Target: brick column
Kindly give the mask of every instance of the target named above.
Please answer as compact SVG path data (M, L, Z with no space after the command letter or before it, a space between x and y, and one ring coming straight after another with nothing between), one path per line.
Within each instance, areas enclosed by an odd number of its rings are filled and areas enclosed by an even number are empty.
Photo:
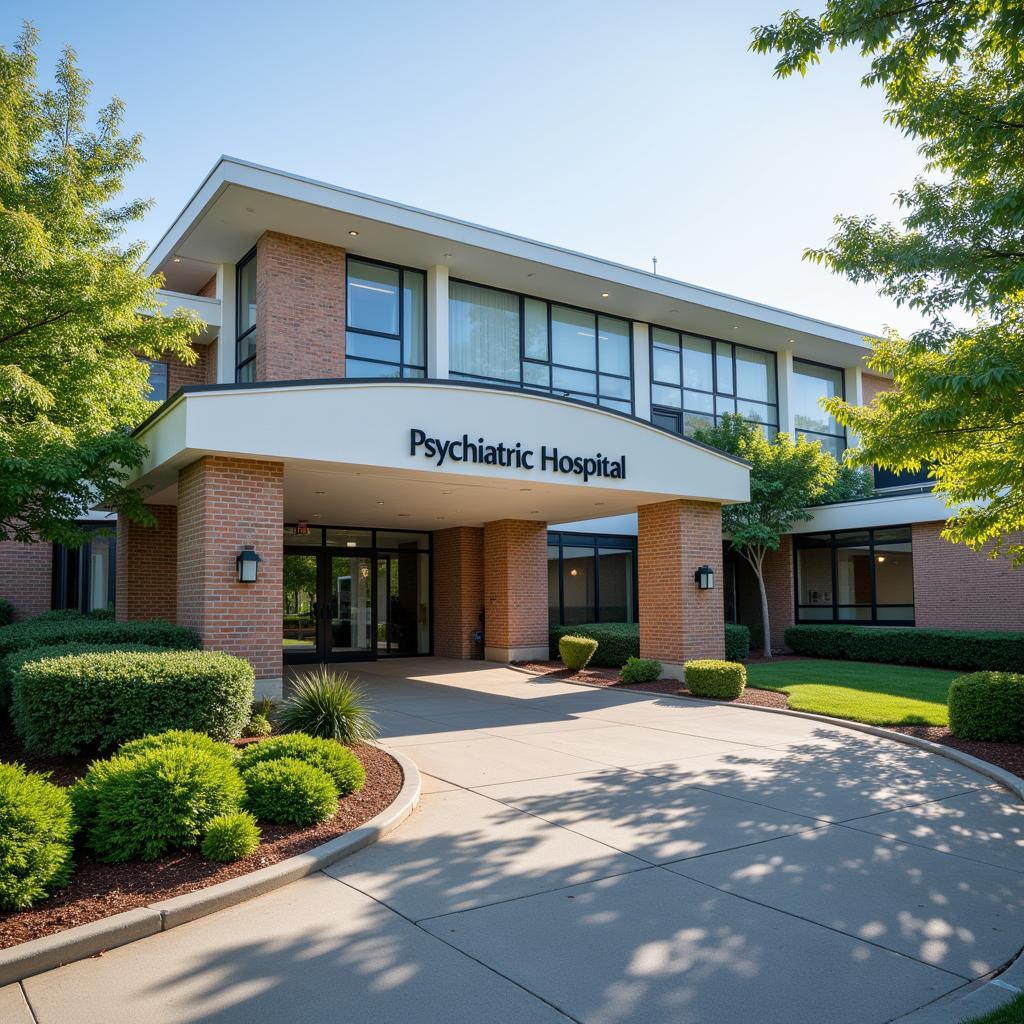
M144 526L119 517L117 526L115 607L117 620L144 620L159 618L176 622L177 593L177 507L152 505L148 508L157 520L156 526Z
M338 247L268 231L257 242L257 338L256 381L332 378L344 377L345 337L345 251Z
M485 659L490 661L547 660L549 650L548 634L547 523L506 519L487 523L484 528Z
M472 634L481 628L480 614L484 607L484 529L471 527L458 527L434 532L433 537L433 573L434 651L437 656L466 659L482 657L482 645L472 643Z
M724 654L723 566L720 505L684 500L675 500L640 507L638 511L638 593L641 657L660 660L668 677L681 678L683 662L697 658L721 658ZM715 574L715 588L708 591L699 591L693 577L696 569L703 564L711 565Z
M52 597L53 545L49 543L26 543L10 540L0 541L0 596L11 602L16 620L20 621L50 610Z
M272 681L260 690L279 692L282 664L283 465L279 463L208 455L180 471L178 482L178 623L197 629L204 649L221 650L246 659L253 665L257 680ZM235 558L245 545L253 545L261 560L256 584L238 583Z
M770 552L765 556L764 573L768 604L772 646L774 651L781 651L784 646L784 635L787 628L795 624L794 585L794 565L793 540L791 535L782 536L779 549ZM760 621L760 593L756 594L758 609L757 621ZM756 589L756 577L754 583Z

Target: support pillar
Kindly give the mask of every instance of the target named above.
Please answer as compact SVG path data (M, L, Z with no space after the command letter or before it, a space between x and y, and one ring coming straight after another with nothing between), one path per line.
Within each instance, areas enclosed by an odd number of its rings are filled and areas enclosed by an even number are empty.
M144 526L119 517L117 525L115 608L117 620L146 620L158 618L175 623L177 603L177 508L172 505L153 505L148 508L157 521L155 526Z
M433 560L434 652L437 656L464 659L483 657L483 645L472 642L474 633L483 628L481 617L484 607L484 528L458 527L433 532Z
M699 658L723 658L724 652L723 560L720 505L681 499L643 506L638 509L638 592L641 657L660 660L666 676L682 679L684 661ZM711 565L715 574L715 588L700 591L694 579L694 572L704 564Z
M197 629L203 649L219 650L247 659L254 668L260 693L281 695L282 668L283 465L279 463L208 455L180 471L178 482L178 624ZM236 557L245 545L252 545L261 559L256 583L238 583Z
M546 660L549 652L548 633L547 529L547 523L506 519L485 524L484 532L485 660L500 662Z

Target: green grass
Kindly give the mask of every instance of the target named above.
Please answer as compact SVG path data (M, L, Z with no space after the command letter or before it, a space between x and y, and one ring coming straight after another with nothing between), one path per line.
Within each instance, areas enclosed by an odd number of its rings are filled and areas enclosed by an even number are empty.
M1024 1024L1024 995L1020 995L1005 1005L989 1013L982 1016L963 1021L962 1024Z
M747 665L748 685L756 688L786 692L791 709L843 718L875 725L948 725L947 699L950 682L961 673L951 670L819 659Z

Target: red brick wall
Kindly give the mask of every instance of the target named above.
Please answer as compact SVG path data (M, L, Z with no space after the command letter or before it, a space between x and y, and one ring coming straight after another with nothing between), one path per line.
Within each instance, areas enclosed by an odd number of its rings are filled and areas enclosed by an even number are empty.
M863 404L868 405L878 393L884 391L891 390L893 386L893 382L889 379L867 373L862 373L862 394Z
M915 621L918 627L961 629L1024 630L1024 569L1014 569L1006 559L992 560L959 544L951 544L940 537L944 522L916 523L912 528L912 548L914 576Z
M694 658L723 657L724 651L723 561L720 506L707 503L678 500L641 506L638 511L638 596L641 656L675 665ZM703 564L709 564L715 572L716 586L713 590L699 591L694 580L694 571Z
M548 645L547 524L538 522L506 519L485 524L483 532L485 619L485 645L487 649L541 648L546 652Z
M120 620L146 620L158 617L174 623L176 618L177 506L148 506L158 521L156 526L149 527L133 523L122 517L118 518L116 557L116 617Z
M482 657L482 645L472 643L472 634L481 627L479 616L484 607L484 532L482 528L458 527L434 532L433 538L433 569L434 649L437 656L468 659Z
M216 383L216 343L206 345L195 345L198 357L195 363L188 365L172 355L165 355L164 360L168 365L168 398L181 387L189 385Z
M784 645L784 634L786 629L795 624L793 544L792 537L788 535L782 538L779 549L768 554L765 559L764 574L769 610L771 643L774 650L781 650ZM761 598L757 595L758 605ZM759 613L757 621L761 621ZM754 583L756 589L756 577Z
M52 545L48 543L24 543L4 539L0 544L0 596L12 602L16 621L32 617L50 609L52 594Z
M256 377L257 381L274 380L344 377L345 336L345 251L341 248L268 231L257 243L257 340Z
M198 629L204 649L222 650L251 661L258 678L276 679L282 676L282 594L283 466L279 463L208 455L180 471L178 484L177 595L178 623ZM252 544L262 559L256 584L242 584L237 581L236 556L246 544Z
M195 293L199 296L209 298L216 298L216 273Z

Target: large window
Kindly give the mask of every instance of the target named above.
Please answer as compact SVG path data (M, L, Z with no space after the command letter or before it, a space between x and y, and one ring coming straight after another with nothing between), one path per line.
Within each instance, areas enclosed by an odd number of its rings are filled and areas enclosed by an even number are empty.
M161 402L166 400L168 396L168 366L167 362L148 359L140 357L140 361L148 365L149 371L148 381L150 389L146 396L147 400L155 402Z
M567 397L628 413L633 410L631 323L618 318L453 279L449 289L450 374L452 378L505 384Z
M73 609L84 613L113 610L115 595L116 558L116 542L113 530L87 526L83 527L90 531L90 539L76 548L55 544L53 548L52 587L52 608L57 609Z
M819 403L821 399L837 396L845 397L843 370L794 358L792 389L792 399L797 433L821 442L823 448L840 461L847 446L845 431L836 420L822 409Z
M741 345L687 334L658 327L651 327L651 386L652 420L656 425L688 436L701 427L715 424L724 413L737 413L749 422L758 424L770 437L778 431L778 408L775 354Z
M910 625L914 623L913 559L910 527L890 527L865 530L795 535L797 620L804 623L823 622Z
M549 621L551 625L571 625L596 622L636 622L636 543L633 537L582 535L570 533L549 532L548 537L548 571Z
M257 307L256 294L256 251L254 248L237 266L236 293L236 382L245 383L255 382L256 377L256 347L257 343L256 324Z
M424 378L426 369L426 279L423 271L349 257L346 261L346 377Z

